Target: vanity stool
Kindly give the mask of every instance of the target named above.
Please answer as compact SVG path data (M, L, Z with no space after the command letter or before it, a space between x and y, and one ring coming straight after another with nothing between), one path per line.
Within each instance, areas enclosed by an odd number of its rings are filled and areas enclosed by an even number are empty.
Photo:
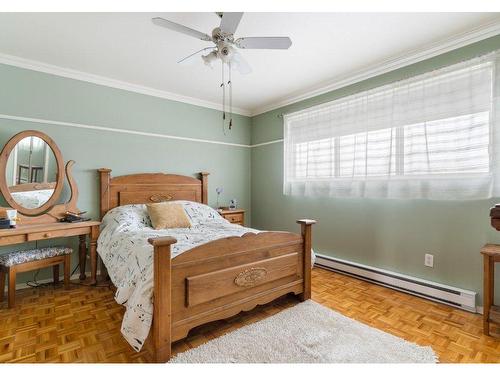
M487 244L481 249L481 253L483 256L484 265L483 278L483 332L486 336L490 334L489 325L491 321L500 325L500 306L494 306L494 267L496 262L500 262L500 245L492 244Z
M16 274L19 272L25 272L51 266L53 267L53 272L54 284L59 283L59 265L64 264L64 283L65 289L69 289L71 256L73 249L68 247L48 247L46 248L40 248L18 251L0 255L0 302L2 302L5 288L5 276L8 274L9 283L8 288L8 307L11 308L15 306Z

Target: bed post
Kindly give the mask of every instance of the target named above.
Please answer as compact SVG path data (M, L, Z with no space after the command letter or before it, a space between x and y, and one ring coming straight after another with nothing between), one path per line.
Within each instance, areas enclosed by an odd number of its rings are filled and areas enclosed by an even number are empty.
M209 172L200 172L202 184L202 202L200 203L207 204L208 204L208 178Z
M101 220L109 209L110 205L110 192L109 188L110 182L111 169L101 168L97 171L99 172L100 188L100 216Z
M151 238L147 240L154 248L154 278L153 301L154 306L153 317L153 328L152 332L154 359L155 363L165 363L170 359L171 353L171 251L170 246L178 241L174 237L165 237Z
M311 298L311 255L312 257L311 250L312 245L311 238L311 233L312 225L317 222L314 220L306 219L297 220L297 223L301 224L301 232L303 239L304 250L303 255L303 263L304 267L303 272L304 286L304 290L300 297L302 301L307 300Z

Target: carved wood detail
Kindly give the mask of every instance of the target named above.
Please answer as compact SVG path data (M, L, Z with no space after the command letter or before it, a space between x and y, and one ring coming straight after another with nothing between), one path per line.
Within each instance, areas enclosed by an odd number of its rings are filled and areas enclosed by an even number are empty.
M158 203L163 202L169 201L173 199L173 196L168 194L157 194L153 195L148 199L152 202Z
M250 268L238 274L234 280L235 284L240 287L251 287L261 282L266 278L267 274L267 269L263 268Z

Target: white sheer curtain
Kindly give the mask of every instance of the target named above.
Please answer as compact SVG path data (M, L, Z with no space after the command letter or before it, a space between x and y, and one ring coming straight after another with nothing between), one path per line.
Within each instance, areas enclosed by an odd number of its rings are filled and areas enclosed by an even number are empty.
M487 55L421 75L284 116L284 194L344 197L455 199L480 199L500 195L498 162L500 145L496 112L499 107L499 52Z

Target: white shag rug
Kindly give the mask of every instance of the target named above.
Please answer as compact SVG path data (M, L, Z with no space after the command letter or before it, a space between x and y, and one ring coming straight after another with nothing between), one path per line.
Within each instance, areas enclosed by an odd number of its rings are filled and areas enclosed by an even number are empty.
M179 354L171 359L170 363L437 363L437 358L431 347L422 347L371 327L344 316L313 301L309 300L256 323L250 324L188 351Z

